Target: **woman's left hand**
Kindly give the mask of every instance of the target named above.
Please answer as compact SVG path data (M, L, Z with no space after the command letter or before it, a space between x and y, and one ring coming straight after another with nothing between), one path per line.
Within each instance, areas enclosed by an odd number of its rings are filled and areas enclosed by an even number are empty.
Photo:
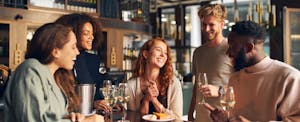
M85 116L82 114L78 113L74 113L72 112L69 116L72 122L77 122L75 121L79 122L85 119Z
M151 81L148 87L148 90L152 97L157 97L159 94L159 92L156 82L153 81L152 83Z
M111 110L110 106L107 105L109 104L104 101L106 100L98 100L94 102L94 105L95 109L100 110L104 110L106 112L111 112L112 108Z

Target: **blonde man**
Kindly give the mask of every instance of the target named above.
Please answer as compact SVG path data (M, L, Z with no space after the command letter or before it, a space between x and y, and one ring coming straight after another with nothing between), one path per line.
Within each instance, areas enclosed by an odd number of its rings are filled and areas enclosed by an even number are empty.
M205 43L199 47L194 51L192 65L192 72L196 77L198 73L203 72L207 74L208 81L208 85L204 85L200 87L194 85L192 98L189 111L188 118L190 121L201 122L210 122L211 120L207 111L202 105L197 104L202 100L202 96L204 96L205 101L210 104L214 106L219 107L220 106L219 97L222 93L222 86L227 85L229 77L233 71L233 68L230 59L226 54L226 50L228 49L227 39L222 35L222 30L225 22L224 21L227 15L227 11L225 7L219 4L209 4L200 8L198 14L200 18L201 22L201 28ZM195 119L192 115L196 109L196 114Z

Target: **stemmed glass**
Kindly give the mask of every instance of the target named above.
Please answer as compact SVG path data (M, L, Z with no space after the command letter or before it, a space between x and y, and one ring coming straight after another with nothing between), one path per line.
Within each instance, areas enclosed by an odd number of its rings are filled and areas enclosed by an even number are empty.
M101 91L104 97L104 99L108 106L110 106L112 108L111 106L113 105L115 101L114 102L115 93L114 86L113 88L112 84L110 80L104 80L103 83L103 88L100 88L100 93ZM110 114L111 118L112 118L112 110Z
M128 102L130 97L126 94L127 88L128 90L127 83L120 83L119 86L119 100L121 103L121 104L123 107L122 113L123 113L122 119L117 122L128 122L130 121L125 119L126 117L127 106L127 102Z
M224 89L225 94L221 96L221 98L220 102L222 107L227 113L228 117L230 117L230 111L234 108L235 102L235 96L234 91L232 86L225 86Z
M197 78L196 76L196 80L198 87L201 87L203 85L207 85L208 83L206 73L198 73ZM197 103L200 104L204 104L206 102L203 93L202 95L201 102Z
M106 102L108 102L109 96L111 96L112 86L112 84L110 80L104 80L103 83L103 88L99 88L101 89L98 91L102 92L103 95Z
M112 84L111 80L104 80L103 83L103 87L106 88L111 88L112 86Z

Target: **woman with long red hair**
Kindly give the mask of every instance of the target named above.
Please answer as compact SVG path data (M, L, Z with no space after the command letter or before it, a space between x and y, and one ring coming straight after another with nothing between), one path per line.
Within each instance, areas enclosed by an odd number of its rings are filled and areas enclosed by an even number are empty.
M158 112L162 113L166 112L171 113L177 117L175 118L181 118L183 109L182 102L183 104L181 84L178 79L174 76L171 58L171 49L163 39L159 38L155 38L150 40L149 40L141 47L139 56L138 57L135 69L134 68L133 76L128 82L128 86L129 88L127 93L130 97L130 101L128 105L128 109L134 111L140 111L141 115L148 114L152 114L152 112Z

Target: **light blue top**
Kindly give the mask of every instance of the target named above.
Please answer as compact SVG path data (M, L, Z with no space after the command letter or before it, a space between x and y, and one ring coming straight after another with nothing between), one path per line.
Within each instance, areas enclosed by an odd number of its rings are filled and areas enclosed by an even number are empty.
M67 119L62 119L64 115L68 114L67 107L67 100L63 93L59 88L56 83L53 76L50 71L49 67L45 65L40 63L37 59L28 59L21 63L17 68L10 79L7 86L4 97L5 108L4 109L4 118L5 122L54 122L71 121Z

